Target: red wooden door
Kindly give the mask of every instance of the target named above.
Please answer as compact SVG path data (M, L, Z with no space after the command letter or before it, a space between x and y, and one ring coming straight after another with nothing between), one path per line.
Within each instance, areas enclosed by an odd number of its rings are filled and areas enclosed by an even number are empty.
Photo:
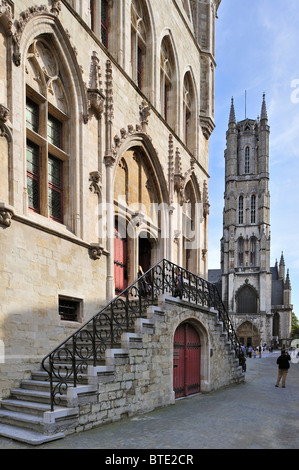
M192 325L185 323L178 327L175 333L174 340L173 372L173 380L175 395L176 398L190 395L200 391L200 339L198 334Z
M114 271L115 287L115 291L116 295L122 292L127 286L127 240L121 236L117 229L115 229L114 246Z

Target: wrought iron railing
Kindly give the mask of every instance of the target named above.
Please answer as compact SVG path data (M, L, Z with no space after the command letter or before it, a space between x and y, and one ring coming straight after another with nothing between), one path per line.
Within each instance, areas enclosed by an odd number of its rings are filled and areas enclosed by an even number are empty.
M219 319L223 324L232 346L238 355L239 347L239 342L220 295L215 285L167 260L163 259L134 282L116 297L97 314L43 359L42 366L49 376L51 403L51 409L60 404L69 386L75 387L83 381L88 365L96 366L105 356L105 352L108 347L112 348L119 344L122 333L129 330L134 325L135 319L145 314L147 307L156 303L160 294L169 294L180 298L185 301L204 307L217 310Z

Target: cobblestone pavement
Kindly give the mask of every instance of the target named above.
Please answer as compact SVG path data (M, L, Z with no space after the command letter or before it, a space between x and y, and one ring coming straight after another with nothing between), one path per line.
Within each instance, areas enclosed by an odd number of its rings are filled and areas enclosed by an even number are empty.
M276 360L279 352L263 354L263 358L247 359L246 380L244 384L233 386L207 394L201 394L176 401L175 405L159 409L141 416L124 420L118 423L108 424L86 432L69 436L62 440L55 441L38 447L36 449L299 449L299 364L291 363L285 389L274 387L277 371ZM0 437L0 449L28 449L33 447Z

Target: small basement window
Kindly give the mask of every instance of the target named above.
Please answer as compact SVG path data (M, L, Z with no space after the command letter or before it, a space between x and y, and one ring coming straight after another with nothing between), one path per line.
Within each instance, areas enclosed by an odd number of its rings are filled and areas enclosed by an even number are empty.
M80 299L71 298L63 297L59 297L59 311L60 319L66 321L80 322L81 320L81 310L82 300Z

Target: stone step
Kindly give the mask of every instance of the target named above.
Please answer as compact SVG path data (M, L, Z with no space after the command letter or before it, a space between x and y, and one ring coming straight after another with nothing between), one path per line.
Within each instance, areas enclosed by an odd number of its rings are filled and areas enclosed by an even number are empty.
M23 401L32 401L34 402L50 404L50 392L41 391L33 390L27 390L23 388L13 388L15 389L11 389L11 397L15 399L19 399Z
M32 380L49 381L49 376L47 372L43 370L36 370L38 371L33 371L31 372L31 376Z
M8 398L0 401L0 411L5 410L23 413L31 414L39 416L43 416L44 412L50 411L51 409L50 405L45 403L34 402L18 400Z
M40 391L44 391L49 392L50 388L50 383L47 381L41 381L29 379L26 379L22 380L20 388L23 389Z
M9 439L16 440L24 443L37 446L45 443L64 438L65 434L61 432L57 433L54 433L50 435L46 435L39 432L33 431L23 428L16 426L5 424L0 423L0 435Z
M27 428L31 430L37 431L43 433L43 417L37 416L30 413L23 413L4 409L0 409L0 419L2 424L6 424L16 426L22 428Z

